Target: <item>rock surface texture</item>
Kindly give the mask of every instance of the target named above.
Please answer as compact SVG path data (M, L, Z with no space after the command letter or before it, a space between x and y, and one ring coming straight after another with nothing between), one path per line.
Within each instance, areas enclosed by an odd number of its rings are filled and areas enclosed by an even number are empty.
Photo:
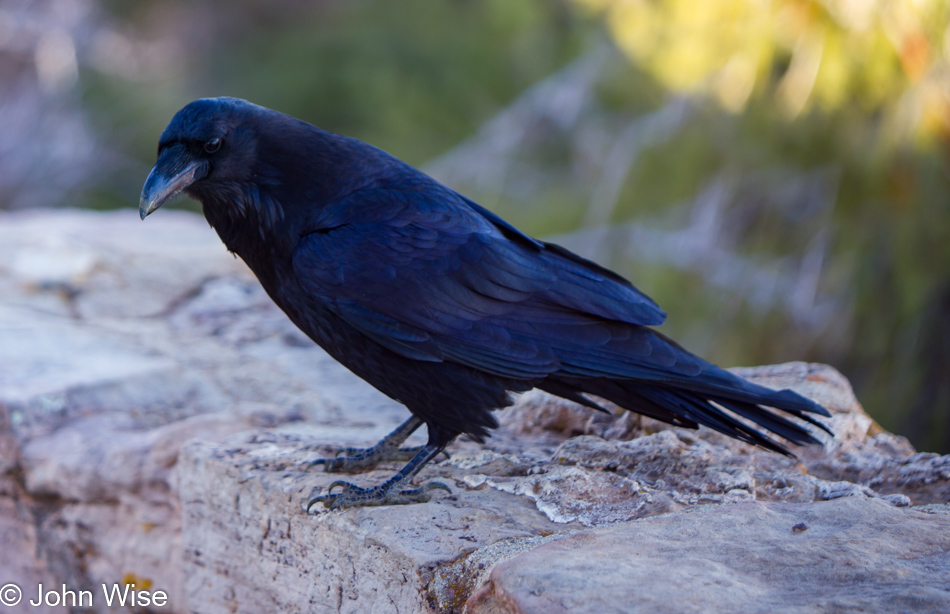
M0 584L19 584L25 599L7 612L62 612L62 607L27 605L39 586L95 591L94 611L108 611L99 586L118 582L168 594L168 604L151 612L521 612L949 612L950 600L950 457L916 453L904 439L883 431L864 413L843 376L827 366L799 363L736 370L763 385L793 388L830 408L835 437L790 459L755 449L712 432L678 429L622 412L607 417L534 390L500 415L502 426L485 446L461 440L419 476L449 483L454 493L437 492L427 504L304 514L302 506L311 494L340 477L305 468L334 445L370 445L408 416L404 409L350 374L303 337L275 308L240 261L232 259L202 219L170 210L141 223L133 211L106 213L60 211L0 214ZM346 479L370 484L389 475L396 465Z

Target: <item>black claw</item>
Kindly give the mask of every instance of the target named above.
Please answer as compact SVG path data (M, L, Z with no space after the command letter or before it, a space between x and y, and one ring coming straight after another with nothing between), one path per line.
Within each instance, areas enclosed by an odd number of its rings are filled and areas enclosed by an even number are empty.
M335 481L330 484L327 490L327 494L329 495L335 487L340 487L344 493L347 490L355 489L358 488L348 482L342 481Z
M428 483L423 486L423 489L427 491L436 490L436 489L443 490L448 493L453 494L451 490L445 483L433 481Z
M310 514L310 509L318 503L323 503L324 507L329 510L360 506L394 505L426 502L431 499L430 492L434 490L443 490L451 495L451 490L445 483L433 481L425 484L419 488L400 490L395 487L383 489L364 489L344 481L336 481L329 485L325 493L310 499L305 510ZM342 490L337 493L330 492L338 487Z
M408 464L390 479L373 488L362 488L348 482L338 480L331 483L323 494L311 497L306 507L308 514L314 505L322 502L325 508L332 510L341 508L419 503L431 500L431 490L443 490L451 495L451 488L440 482L431 482L417 488L410 487L410 482L422 466L444 450L444 445L429 444L415 448L400 448L399 446L421 421L413 417L378 445L364 450L345 448L339 452L350 456L328 459L318 459L308 464L308 468L322 463L327 473L339 470L367 469L375 467L381 461L411 457Z
M306 513L310 515L310 511L313 506L324 498L322 495L321 496L313 497L309 500L305 508Z

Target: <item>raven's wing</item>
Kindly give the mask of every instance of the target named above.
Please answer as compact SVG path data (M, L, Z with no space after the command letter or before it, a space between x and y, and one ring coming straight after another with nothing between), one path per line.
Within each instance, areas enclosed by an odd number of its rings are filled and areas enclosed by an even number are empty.
M294 268L301 283L328 304L344 320L389 349L413 359L427 361L449 360L505 377L537 379L556 371L572 375L664 380L669 374L696 375L705 363L643 326L660 324L666 316L653 301L622 278L559 247L531 239L492 214L445 188L435 191L363 190L323 210L295 251Z
M764 408L768 404L828 431L807 413L829 414L823 407L789 390L771 390L744 380L693 355L648 326L660 324L666 316L653 302L622 278L555 245L543 243L527 237L496 216L447 189L435 190L365 190L322 210L296 249L293 264L299 283L352 326L396 353L419 361L451 361L503 377L534 380L546 390L587 405L598 407L579 393L591 393L666 422L691 427L703 424L739 439L787 454L785 448L721 409L727 409L797 443L817 442L807 430Z

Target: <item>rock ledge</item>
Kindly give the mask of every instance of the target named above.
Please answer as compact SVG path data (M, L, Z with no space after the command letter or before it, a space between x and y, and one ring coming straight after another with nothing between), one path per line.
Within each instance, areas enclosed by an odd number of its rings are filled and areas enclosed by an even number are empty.
M337 477L303 469L332 445L371 445L406 417L405 409L366 386L305 339L270 302L244 266L230 257L200 217L170 211L141 223L134 212L35 211L0 215L0 515L0 583L16 582L28 596L40 584L98 591L99 584L128 582L168 593L171 612L680 612L949 611L950 457L915 452L904 439L880 430L862 410L845 379L828 366L800 363L737 370L764 385L793 388L832 409L835 438L801 452L797 461L754 449L711 432L676 429L622 412L608 417L535 391L501 414L502 426L485 446L459 440L449 449L453 456L427 467L419 478L443 480L454 488L424 505L304 514L301 506L314 488L324 488ZM351 477L355 482L374 483L396 467ZM8 612L55 612L60 608L29 607L25 601Z

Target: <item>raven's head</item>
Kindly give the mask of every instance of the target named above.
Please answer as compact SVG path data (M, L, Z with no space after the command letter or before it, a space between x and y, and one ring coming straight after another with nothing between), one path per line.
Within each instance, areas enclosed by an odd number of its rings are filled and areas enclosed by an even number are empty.
M226 194L254 181L255 159L258 133L253 124L261 115L273 112L236 98L212 98L194 101L183 108L175 115L161 136L158 148L158 159L147 178L140 197L140 214L143 219L179 193L183 191L204 201L203 194Z
M324 207L357 190L385 181L387 177L404 172L405 165L380 150L354 139L331 133L292 117L239 99L222 97L197 100L187 105L176 114L161 135L157 161L147 178L140 197L140 214L143 219L182 191L201 202L203 213L229 249L245 258L266 243L269 250L279 241L291 246L293 234Z

